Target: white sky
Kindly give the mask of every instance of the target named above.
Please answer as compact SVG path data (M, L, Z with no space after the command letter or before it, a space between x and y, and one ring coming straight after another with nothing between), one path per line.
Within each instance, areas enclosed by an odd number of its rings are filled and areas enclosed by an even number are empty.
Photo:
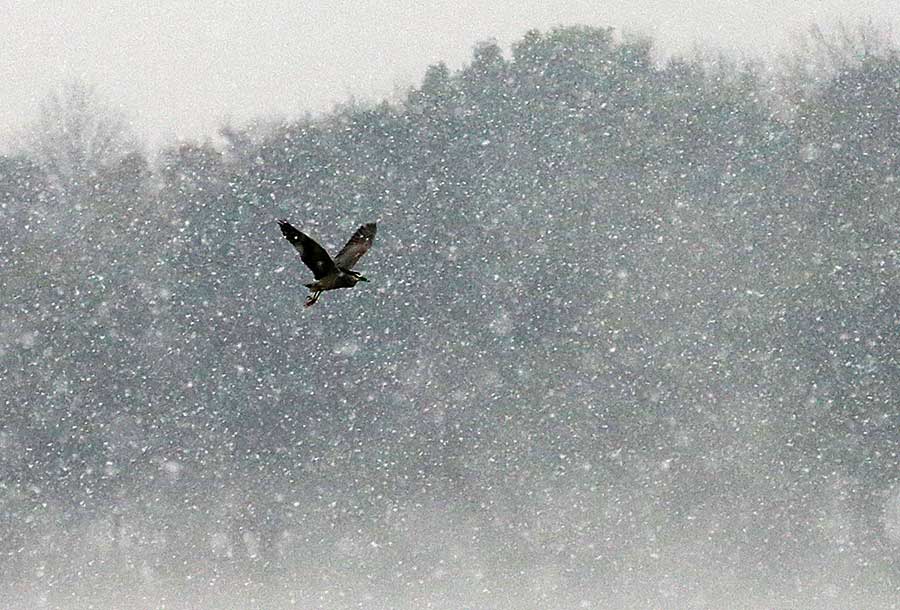
M476 42L493 38L506 48L529 29L581 23L650 34L664 51L688 51L695 45L733 48L756 55L776 51L813 21L827 26L842 18L852 24L863 18L896 30L900 20L900 0L553 0L453 0L272 0L252 3L241 0L0 0L0 147L35 119L40 101L65 82L77 79L97 86L101 95L131 117L136 132L153 144L181 137L204 138L228 118L238 125L256 117L295 116L325 110L352 95L367 100L380 99L419 81L427 65L443 60L455 69L466 63Z

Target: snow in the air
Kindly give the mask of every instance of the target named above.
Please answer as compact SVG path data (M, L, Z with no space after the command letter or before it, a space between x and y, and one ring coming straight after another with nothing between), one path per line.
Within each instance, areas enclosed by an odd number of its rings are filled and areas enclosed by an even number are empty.
M481 43L465 66L433 65L414 88L381 103L347 103L324 115L225 127L205 141L172 141L152 151L137 141L119 104L78 83L59 89L0 162L0 608L273 608L897 608L900 592L900 52L890 38L864 28L814 37L778 65L699 55L661 60L649 40L604 29L570 27L526 34L508 47ZM356 266L371 282L324 293L314 307L303 307L311 274L277 227L284 217L334 254L361 223L378 221L376 243Z

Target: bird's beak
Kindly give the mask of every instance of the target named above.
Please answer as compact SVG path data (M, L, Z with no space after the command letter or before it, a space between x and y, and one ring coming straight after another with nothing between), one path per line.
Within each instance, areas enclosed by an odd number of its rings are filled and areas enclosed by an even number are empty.
M366 277L362 276L357 277L358 281L368 282L369 281Z

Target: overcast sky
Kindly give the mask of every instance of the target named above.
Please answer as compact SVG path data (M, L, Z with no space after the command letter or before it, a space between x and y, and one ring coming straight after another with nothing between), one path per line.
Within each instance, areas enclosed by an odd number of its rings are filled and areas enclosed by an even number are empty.
M826 25L840 18L852 22L868 18L897 30L900 20L899 0L506 0L497 3L483 0L313 0L272 0L254 3L232 0L155 0L151 2L96 0L0 0L0 145L35 119L41 99L61 84L76 79L96 85L101 95L131 116L136 132L155 144L179 137L201 138L214 132L226 118L239 125L256 116L293 116L325 110L353 95L366 100L380 99L419 80L427 65L443 60L457 68L467 60L476 41L495 39L506 49L528 29L582 23L651 34L665 52L689 50L694 44L733 48L754 54L771 53L813 21Z

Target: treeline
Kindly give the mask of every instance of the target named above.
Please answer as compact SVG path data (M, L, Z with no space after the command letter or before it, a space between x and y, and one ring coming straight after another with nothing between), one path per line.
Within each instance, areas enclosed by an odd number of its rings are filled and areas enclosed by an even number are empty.
M852 586L891 588L898 581L897 530L889 518L900 469L900 285L897 234L900 201L900 57L896 48L864 36L835 44L825 37L773 78L763 66L697 59L655 60L649 41L618 39L611 30L579 27L529 33L508 52L483 43L460 71L435 64L402 101L341 107L323 117L223 129L214 142L179 142L149 157L119 116L78 85L49 100L21 152L0 160L0 550L14 583L35 563L61 568L89 556L98 570L142 569L183 585L178 557L205 571L247 562L275 572L299 565L310 549L338 564L405 578L399 565L457 564L446 542L466 535L488 571L541 566L586 583L623 586L643 570L698 575L720 570L770 586L807 557L840 569ZM379 220L377 247L360 264L373 282L302 311L304 270L272 221L282 215L334 248L362 221ZM59 549L99 528L113 541ZM367 536L390 542L369 553L356 548Z

